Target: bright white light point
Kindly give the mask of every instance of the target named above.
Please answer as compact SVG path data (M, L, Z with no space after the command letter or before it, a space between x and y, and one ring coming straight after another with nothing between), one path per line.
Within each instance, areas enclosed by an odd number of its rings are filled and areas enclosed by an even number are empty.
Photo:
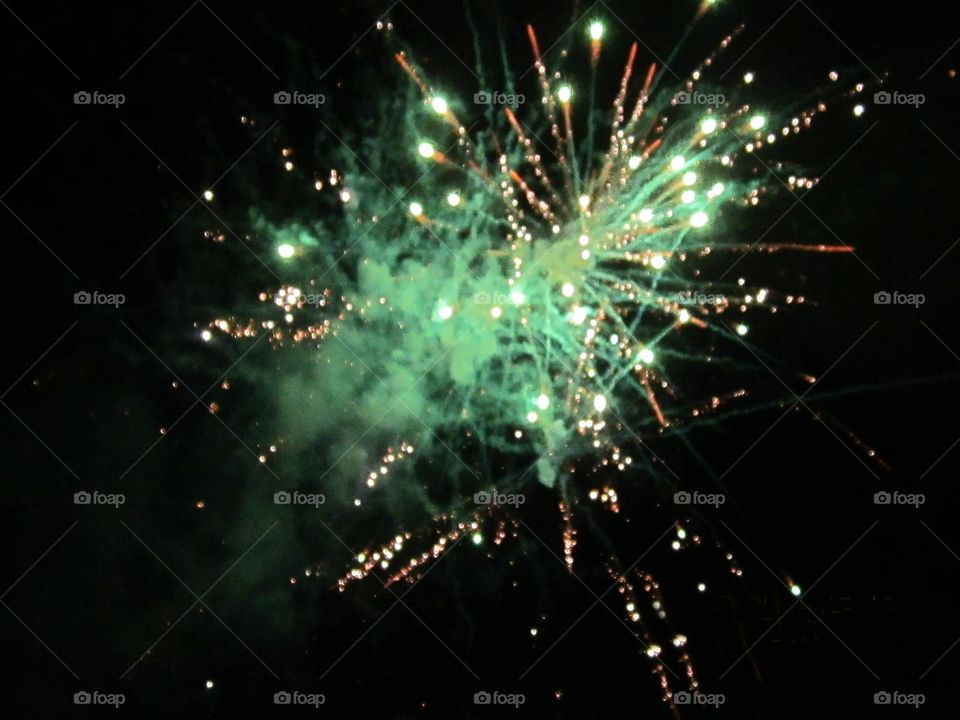
M212 333L208 330L204 329L201 333L201 337L204 342L209 342L212 338Z
M694 184L697 180L697 176L695 172L689 171L684 174L682 178L683 184L689 186Z
M702 593L703 592L705 592L707 586L703 583L699 583L697 587L698 591Z
M696 197L695 191L691 190L685 190L681 195L681 199L683 203L688 204L694 201Z
M641 160L640 156L633 156L628 160L628 165L631 170L635 170L641 165Z
M418 217L423 214L423 207L419 202L414 202L409 205L409 210L411 214Z
M600 21L595 21L590 24L589 29L589 33L591 40L598 41L602 39L604 32L604 26Z
M451 192L447 197L447 201L449 205L453 207L457 207L461 202L461 198L459 194L455 192Z
M452 317L453 313L453 308L447 305L442 305L438 310L438 314L441 319L446 320Z
M660 255L652 257L650 262L652 267L656 269L662 269L666 264L666 259Z
M589 259L591 254L589 250L583 250L581 254L581 258L584 260L588 260Z
M284 168L288 171L292 171L294 167L294 164L290 161L288 161L284 163Z
M277 252L280 257L286 259L293 257L295 253L295 249L294 246L288 243L284 243L277 247Z
M686 163L685 159L681 156L675 156L671 161L670 165L672 169L676 170L680 170L684 167Z
M478 545L482 544L483 540L483 537L481 533L477 532L472 535L472 540L473 544Z
M748 328L745 324L740 324L736 326L736 330L737 334L741 336L745 336L748 332Z
M203 198L208 202L212 201L214 198L214 193L210 190L206 190L203 194Z
M583 209L587 209L589 206L591 201L589 195L582 195L579 199L579 204Z
M349 191L343 190L340 194L340 198L343 203L347 203L351 200L351 195Z
M718 182L719 183L714 184L708 194L710 194L715 197L723 193L725 188L723 184Z
M531 636L536 636L538 632L538 629L534 627L529 630Z
M542 410L546 410L549 406L550 400L545 394L541 394L536 401L537 406Z
M701 128L702 132L706 134L710 134L714 132L717 128L718 124L716 120L712 118L706 118L701 124Z
M640 211L639 215L639 219L643 222L650 222L653 218L654 214L652 209L645 208Z
M525 294L519 290L515 290L510 293L510 298L511 302L515 305L519 305L525 302L526 298Z
M492 307L490 313L490 315L495 319L501 318L502 313L502 309L499 307Z
M439 114L443 114L447 112L448 108L448 105L445 99L441 97L434 97L431 102L431 105L434 111Z
M431 143L427 142L422 142L418 147L418 151L421 156L425 158L430 158L433 156L435 149Z
M695 228L700 228L704 227L707 223L709 219L706 213L702 212L697 212L692 215L690 222L691 226Z
M207 680L205 684L206 689L210 689L214 687L214 682L211 680Z
M680 550L682 546L680 542L675 540L671 544L672 549L676 550Z
M530 424L537 422L539 416L535 411L531 411L527 413L526 419Z
M683 539L686 537L686 532L684 529L680 528L677 530L677 534L678 538Z
M839 74L835 71L831 71L828 76L831 81L837 81L839 77Z
M751 72L747 72L743 77L744 82L748 84L752 83L755 78L755 74Z
M616 334L612 334L609 339L610 343L613 345L617 345L619 342L619 336Z
M684 324L690 320L690 313L686 310L681 310L679 314L679 321Z
M580 306L575 308L572 313L572 322L575 324L580 325L586 320L588 312L585 307Z
M561 291L564 297L571 297L575 292L575 287L570 283L564 283L561 289Z
M590 240L590 238L586 235L581 235L579 239L579 243L581 246L585 246L589 244Z
M558 98L561 102L566 103L570 101L572 97L572 88L568 85L562 85L559 89L557 94Z
M750 125L752 129L757 130L761 129L766 123L766 119L762 116L758 115L753 117L750 121Z
M639 357L643 362L648 364L653 362L655 357L653 351L648 348L643 348L639 353Z
M865 111L865 107L862 105L856 105L853 110L854 117L859 117L863 115Z
M797 597L799 597L800 596L802 592L801 588L797 585L792 585L791 584L790 589L791 594Z
M607 400L605 396L601 395L598 395L594 397L593 403L594 407L597 412L602 412L606 409L607 405Z

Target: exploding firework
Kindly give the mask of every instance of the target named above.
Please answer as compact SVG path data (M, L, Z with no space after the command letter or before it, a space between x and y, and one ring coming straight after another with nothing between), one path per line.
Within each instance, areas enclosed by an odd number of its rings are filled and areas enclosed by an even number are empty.
M777 190L807 191L817 180L779 165L758 167L751 155L804 131L828 108L823 101L787 114L757 107L747 99L755 76L746 72L732 89L707 86L737 29L678 86L654 64L642 68L637 43L629 47L607 123L601 130L594 111L595 75L604 65L604 23L594 20L584 26L593 81L583 88L574 75L548 67L534 28L526 28L533 58L530 102L523 103L514 77L505 79L505 92L459 93L431 82L410 51L396 52L396 62L417 93L402 113L403 131L369 139L334 169L312 180L317 191L337 200L337 220L279 224L255 217L255 233L268 238L293 280L261 293L262 311L255 317L224 316L209 323L203 339L218 331L237 338L267 337L277 351L311 353L305 403L322 406L313 416L312 437L345 450L320 477L324 490L357 512L378 512L414 498L433 518L428 525L399 527L393 535L358 552L338 583L340 591L373 573L386 573L386 584L415 580L461 539L498 546L516 536L522 521L524 490L536 483L555 492L562 560L573 573L583 515L621 512L623 488L669 479L669 469L647 443L682 436L690 427L714 421L730 403L747 400L751 389L735 382L707 395L682 383L692 365L720 368L744 341L751 313L771 313L804 299L722 274L710 275L717 255L779 251L850 252L850 247L763 243L739 235L733 220ZM680 688L698 688L684 635L674 631L660 639L650 619L667 620L659 580L643 569L623 569L613 555L605 563L623 604L624 616L643 640L666 701ZM670 539L675 549L712 545L677 513ZM668 669L664 646L673 650L683 678ZM723 552L732 574L741 572L731 553ZM294 149L286 148L283 162L292 170ZM858 85L839 95L854 97L864 89Z

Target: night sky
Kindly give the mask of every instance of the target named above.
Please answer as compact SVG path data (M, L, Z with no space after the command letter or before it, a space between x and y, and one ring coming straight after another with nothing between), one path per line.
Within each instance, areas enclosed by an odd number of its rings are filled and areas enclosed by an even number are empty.
M822 97L832 108L810 131L767 150L767 157L794 162L822 181L795 207L788 193L736 221L742 240L852 246L856 253L748 253L736 270L807 299L751 327L750 339L777 368L754 364L739 376L763 407L689 432L698 459L681 443L650 441L672 468L669 479L620 478L621 515L601 536L580 528L575 576L566 571L555 492L533 481L527 488L517 537L501 546L455 546L418 582L385 587L373 577L336 590L358 547L393 537L392 518L329 504L315 514L270 503L273 492L300 487L328 493L325 471L345 450L320 437L265 465L258 457L290 429L278 408L290 366L264 343L202 340L201 329L225 313L248 317L284 267L270 242L254 233L251 207L278 222L338 211L309 193L312 177L326 179L346 140L360 156L384 139L381 112L410 87L376 23L384 22L433 79L467 98L480 89L471 70L475 47L462 1L79 4L3 0L0 55L3 65L0 206L7 347L0 424L2 475L4 717L283 717L292 712L337 717L672 717L642 643L633 635L601 559L613 548L624 568L637 562L658 578L673 621L686 637L703 693L723 694L721 707L678 708L681 718L952 717L959 706L952 680L960 663L960 535L956 526L960 331L955 312L960 254L960 136L956 121L960 30L945 3L720 0L669 64L687 73L741 22L747 27L718 67L732 84L753 70L770 105L806 106ZM629 43L640 40L640 67L669 56L697 10L695 2L519 2L472 2L481 48L496 58L500 34L511 62L530 62L525 26L532 23L545 48L594 16L607 22L597 98L614 96ZM678 516L668 498L674 484L726 494L724 507L702 514L701 533L735 554L743 575L732 578L721 551L678 555L661 538ZM295 88L327 96L317 110L274 105L274 93ZM823 379L802 403L779 381L800 371ZM857 101L830 94L829 71L868 87ZM276 692L323 694L319 709L276 706ZM521 708L475 705L481 691L524 695ZM879 89L924 95L922 106L876 104ZM685 370L697 388L726 387L716 367ZM883 692L924 695L922 708L876 705ZM923 306L875 304L876 292L923 294ZM921 507L876 505L882 492L924 495ZM76 504L75 493L123 494L122 506ZM82 692L124 698L120 709L75 704ZM122 106L76 104L76 92L124 96ZM76 292L123 294L122 305L75 303ZM425 482L440 482L448 469L437 463L418 468ZM295 148L296 171L284 170L283 148Z

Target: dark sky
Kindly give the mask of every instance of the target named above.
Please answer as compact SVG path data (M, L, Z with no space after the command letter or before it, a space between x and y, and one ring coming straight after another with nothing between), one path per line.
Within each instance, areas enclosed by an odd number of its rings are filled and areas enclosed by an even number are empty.
M609 717L614 711L669 718L642 648L622 623L599 558L605 550L584 530L577 582L552 556L561 548L553 496L533 487L522 518L552 549L526 537L492 555L453 551L401 603L374 580L343 593L301 577L305 566L334 578L350 559L321 527L246 507L251 488L278 489L254 458L272 426L266 388L241 379L229 394L217 385L245 348L227 346L215 360L199 351L194 325L273 283L231 237L220 247L202 234L221 227L196 198L218 180L216 209L232 228L243 228L246 208L258 203L278 218L326 210L306 207L276 161L280 147L295 146L320 173L337 147L312 117L278 110L271 96L283 88L308 87L328 95L321 121L350 136L375 137L376 89L403 82L371 26L384 12L426 68L445 84L473 94L472 40L462 3L406 2L40 4L9 0L1 6L3 90L0 230L7 301L2 470L4 694L5 718L61 717L108 712L74 705L76 691L123 693L131 717L283 715L271 700L279 690L324 693L322 713L336 717L485 717L497 712L561 718ZM731 501L704 529L736 553L745 576L734 582L714 555L678 561L666 550L644 560L662 581L706 692L725 694L724 707L685 711L682 717L740 718L934 716L933 707L957 707L951 684L960 656L957 590L960 567L954 464L960 336L954 310L958 267L960 139L956 121L959 29L945 3L722 2L671 64L688 70L741 21L748 27L726 59L733 79L750 69L769 79L770 102L799 103L816 95L828 72L926 98L921 107L875 105L868 90L866 116L855 119L843 101L814 130L777 151L825 178L801 205L760 214L745 230L755 236L776 220L779 242L850 244L857 255L750 255L741 268L798 289L811 303L750 336L784 367L828 376L808 402L776 422L788 405L695 432L690 438L712 468L737 467L723 482ZM639 37L643 64L670 54L695 7L686 1L597 3L611 30L599 92L613 93L628 43ZM512 62L525 60L525 23L534 23L545 47L590 5L523 2L473 4L484 52L495 52L498 19ZM671 524L674 512L638 491L611 537L626 566ZM472 694L485 689L526 695L522 710L477 707ZM130 498L120 509L76 506L73 493L94 488ZM924 710L878 708L872 699L881 691L925 694ZM882 490L925 494L922 508L875 506L872 494ZM127 297L119 308L75 306L74 292L97 289ZM878 291L924 293L922 308L875 305ZM171 389L174 378L224 406L225 428L187 392ZM75 105L74 92L123 93L120 108ZM376 520L330 516L332 528L384 535ZM686 483L702 483L696 463L677 446L668 450ZM787 574L811 592L796 606L778 580ZM772 397L791 397L759 366L755 380ZM703 596L685 592L702 577L718 590ZM183 417L159 444L158 430Z

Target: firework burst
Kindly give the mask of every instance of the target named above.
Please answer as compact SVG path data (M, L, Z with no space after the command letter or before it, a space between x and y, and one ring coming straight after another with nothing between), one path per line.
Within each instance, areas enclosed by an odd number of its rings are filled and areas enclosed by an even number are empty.
M671 436L717 415L726 404L749 397L747 386L696 398L674 378L674 368L713 361L748 332L750 313L774 314L783 305L804 301L738 278L710 277L705 262L720 253L798 251L849 252L850 247L759 244L734 232L731 218L762 202L770 189L809 190L817 180L777 165L761 173L751 155L806 130L826 107L824 101L788 115L732 98L748 95L755 76L747 72L728 96L705 83L739 31L730 35L678 86L665 91L670 79L654 65L640 67L637 43L629 48L606 128L601 133L592 110L594 90L579 87L576 78L547 67L534 27L527 27L537 91L530 101L493 111L432 83L409 52L398 52L395 59L418 92L403 136L376 138L369 144L389 148L387 163L349 156L354 171L334 170L311 181L341 205L344 222L336 229L255 222L301 280L260 294L266 310L256 318L218 317L206 329L245 339L267 333L274 347L315 352L316 393L335 409L324 431L347 449L322 478L359 511L385 506L396 493L415 495L434 519L430 526L399 529L392 538L363 549L337 584L341 590L373 573L386 573L388 583L414 580L460 540L501 545L519 533L524 489L536 482L555 491L562 559L573 573L583 513L622 513L619 487L646 483L667 471L646 441ZM698 686L683 634L673 631L659 641L648 618L667 619L658 579L642 569L624 571L613 556L605 564L623 602L624 616L643 640L667 702L679 683L692 690ZM595 20L584 26L592 73L603 67L604 24ZM676 550L710 544L678 517L670 541ZM667 669L664 646L673 650L683 678ZM700 350L704 339L721 349L709 358ZM732 573L741 572L730 552L722 551ZM484 113L491 125L476 129Z

